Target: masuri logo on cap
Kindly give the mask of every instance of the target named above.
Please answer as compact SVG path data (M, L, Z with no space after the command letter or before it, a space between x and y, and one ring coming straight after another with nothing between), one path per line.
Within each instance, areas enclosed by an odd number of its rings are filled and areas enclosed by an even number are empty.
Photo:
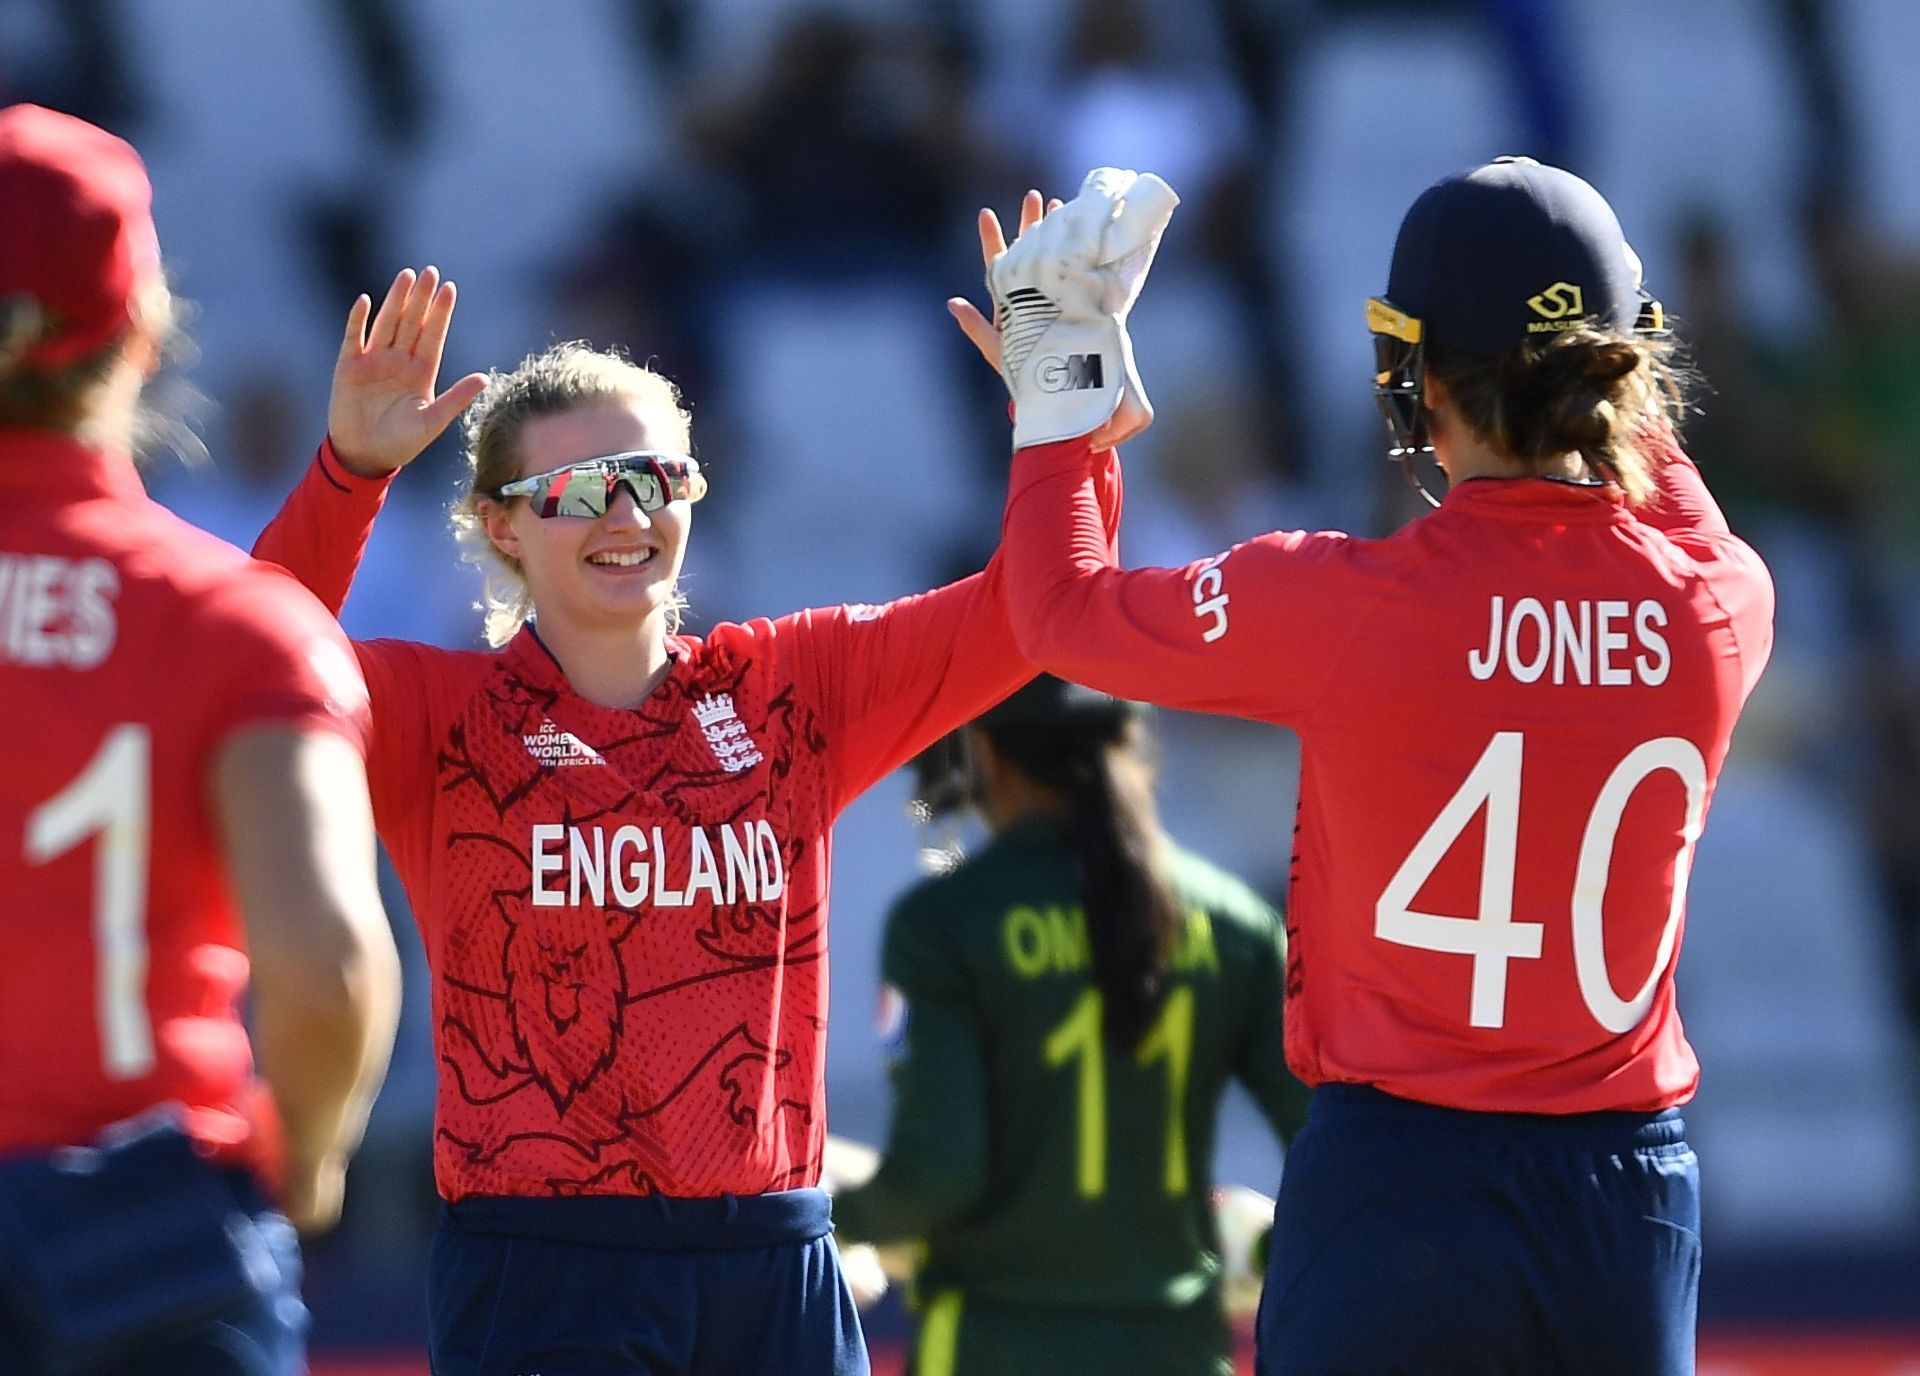
M1535 335L1566 330L1585 318L1624 331L1634 327L1642 299L1639 274L1615 214L1597 190L1573 173L1528 159L1505 157L1433 184L1412 204L1396 238L1385 301L1423 324L1426 344L1481 355L1497 355Z
M0 300L11 304L22 334L31 326L33 340L0 341L0 359L13 358L38 371L56 371L82 361L112 344L133 324L135 302L160 273L160 256L151 214L151 189L141 158L127 142L82 120L34 105L16 104L0 110Z
M1579 285L1559 280L1543 292L1528 298L1527 306L1544 319L1539 321L1529 322L1527 328L1530 333L1571 329L1584 318L1583 291Z
M1386 295L1366 301L1367 323L1375 348L1374 395L1390 434L1389 458L1404 462L1432 448L1425 417L1425 384L1429 349L1487 357L1588 324L1649 335L1666 333L1661 305L1644 290L1640 261L1626 241L1614 212L1597 190L1572 173L1522 157L1506 157L1432 184L1417 198L1404 217L1395 241ZM1416 476L1415 483L1430 502L1439 503Z

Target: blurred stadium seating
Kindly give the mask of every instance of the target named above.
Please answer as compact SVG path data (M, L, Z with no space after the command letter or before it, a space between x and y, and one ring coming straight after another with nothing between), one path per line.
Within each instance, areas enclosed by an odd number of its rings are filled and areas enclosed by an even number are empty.
M625 344L686 384L715 496L702 508L687 577L696 623L826 601L886 599L980 562L995 539L1004 426L1001 395L943 318L943 297L978 289L971 212L1041 181L1057 192L1093 160L1161 169L1187 194L1135 330L1162 421L1130 454L1129 559L1184 562L1275 524L1386 531L1415 512L1381 454L1359 303L1380 286L1399 210L1433 177L1502 152L1531 152L1573 165L1608 192L1712 384L1690 437L1703 465L1781 583L1779 654L1736 744L1694 872L1681 1004L1706 1070L1692 1122L1708 1189L1703 1373L1920 1373L1920 310L1920 8L1904 0L994 0L282 0L11 0L0 8L0 99L37 99L107 122L147 152L175 285L195 302L211 470L156 469L161 498L230 539L249 544L322 433L327 372L346 303L405 263L437 262L463 289L448 369L505 365L556 337ZM424 1002L416 997L340 1233L312 1249L309 1286L321 1349L417 1351L422 1253L435 1216L427 1156L433 1070ZM885 1123L885 1083L871 1021L879 917L914 865L903 780L889 780L853 808L838 830L831 1100L837 1130L871 1138ZM1165 811L1176 835L1280 893L1296 759L1287 737L1241 724L1163 714ZM446 445L396 490L347 613L352 632L473 643L475 582L443 530L455 459ZM1222 1131L1220 1174L1270 1187L1281 1163L1242 1103ZM330 1362L321 1376L422 1370ZM873 1325L883 1348L904 1330L891 1307Z

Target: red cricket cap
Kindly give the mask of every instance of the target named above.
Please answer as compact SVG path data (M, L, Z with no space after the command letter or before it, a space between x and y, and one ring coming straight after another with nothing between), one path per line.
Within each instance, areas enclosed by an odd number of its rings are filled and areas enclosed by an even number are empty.
M27 103L0 108L0 300L24 297L44 314L35 342L22 355L35 370L55 371L78 362L111 344L134 323L133 302L161 269L157 237L151 215L151 189L142 160L127 142L82 120Z

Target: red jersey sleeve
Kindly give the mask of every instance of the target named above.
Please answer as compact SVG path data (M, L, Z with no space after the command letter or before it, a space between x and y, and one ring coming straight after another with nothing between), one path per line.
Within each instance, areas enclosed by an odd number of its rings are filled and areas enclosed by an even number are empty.
M398 640L353 641L353 649L364 674L372 706L372 726L368 756L368 776L377 829L397 861L422 862L430 837L429 810L420 805L423 783L434 778L435 756L434 726L437 716L448 714L459 701L458 686L442 682L435 668L453 656L436 648ZM404 872L417 873L420 866L411 864Z
M232 732L252 724L271 723L297 729L340 733L365 755L371 738L369 696L365 680L341 629L312 596L278 570L256 569L206 592L196 610L197 675L225 695L203 715L203 747L210 752Z
M257 540L252 551L255 558L281 566L301 581L337 617L343 607L376 519L392 481L392 475L378 479L363 479L348 472L331 449L330 441L323 441L304 477Z
M801 612L774 622L774 635L791 647L798 682L818 710L827 732L836 813L881 778L946 733L966 723L1031 679L1035 670L1018 649L1008 620L1006 554L1001 550L981 573L941 588L879 606L855 605ZM1108 559L1113 556L1121 501L1119 473L1110 450L1090 457L1082 444L1081 461L1088 474L1089 537Z
M1659 465L1656 476L1655 494L1647 503L1633 512L1637 519L1677 540L1687 539L1697 542L1730 536L1730 526L1693 462L1668 430L1656 446Z
M1757 552L1733 532L1695 464L1668 431L1653 498L1634 512L1637 519L1689 555L1731 624L1742 663L1744 692L1752 689L1771 653L1775 594L1770 572Z
M1003 530L1011 622L1022 650L1040 668L1113 694L1170 706L1286 722L1295 720L1315 704L1364 614L1365 589L1352 569L1350 539L1339 533L1276 532L1184 567L1120 570L1101 525L1097 475L1083 440L1025 449L1016 457Z
M419 781L433 776L433 707L449 691L437 679L434 666L447 658L445 651L401 641L373 640L351 645L373 707L368 749L369 781L378 829L391 851L427 844L423 810L418 805ZM254 558L279 565L305 585L336 617L340 612L393 478L361 479L345 469L326 440L308 470L254 545Z

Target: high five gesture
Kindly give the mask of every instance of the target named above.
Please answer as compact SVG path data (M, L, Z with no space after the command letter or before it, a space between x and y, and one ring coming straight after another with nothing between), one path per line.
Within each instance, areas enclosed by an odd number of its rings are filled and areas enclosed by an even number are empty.
M375 315L370 298L362 293L351 306L333 378L327 425L335 454L348 469L363 477L381 477L411 463L481 393L486 381L484 374L469 374L436 395L435 388L457 295L454 282L442 280L436 267L400 270Z

